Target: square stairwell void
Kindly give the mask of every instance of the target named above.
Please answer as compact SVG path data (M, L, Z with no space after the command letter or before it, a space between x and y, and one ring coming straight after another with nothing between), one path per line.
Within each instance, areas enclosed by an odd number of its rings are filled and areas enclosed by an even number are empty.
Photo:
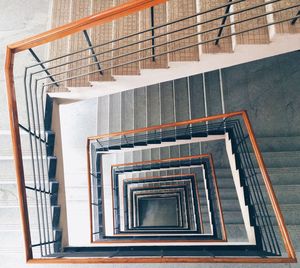
M139 209L138 204L138 200L141 196L150 195L156 195L160 194L161 195L166 194L171 191L178 191L183 189L187 198L185 199L189 208L187 215L188 215L189 223L188 227L182 226L178 227L174 224L172 229L175 233L176 229L179 233L181 230L193 230L200 233L203 232L201 226L202 219L200 211L200 205L199 200L197 195L194 196L188 193L196 191L195 190L190 180L187 181L177 177L177 181L172 180L168 181L159 181L159 178L156 178L156 183L150 183L150 185L142 182L134 185L137 186L128 190L128 188L125 192L129 193L128 198L128 204L127 206L129 209L126 217L130 220L129 225L129 229L127 229L127 233L130 230L137 230L139 229L137 208ZM188 184L182 185L179 184L183 182L188 182ZM190 223L190 218L194 219Z
M178 227L178 209L179 211L178 201L176 197L161 198L157 197L152 198L148 197L149 198L143 198L138 200L138 205L139 225L142 227Z

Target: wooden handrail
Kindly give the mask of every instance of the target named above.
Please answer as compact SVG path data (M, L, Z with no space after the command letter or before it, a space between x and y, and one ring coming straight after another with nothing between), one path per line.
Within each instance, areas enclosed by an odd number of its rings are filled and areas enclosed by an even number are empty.
M211 116L200 118L189 120L179 122L169 123L143 128L136 129L125 131L111 133L103 134L101 135L88 137L89 140L93 140L107 138L126 135L133 134L135 134L143 132L151 131L168 128L182 126L210 121L212 121L220 119L229 118L237 116L241 116L244 111L241 111L237 112L232 112L230 113Z
M90 258L70 258L60 258L32 259L27 262L30 264L41 264L39 263L48 264L59 264L57 263L66 264L84 264L88 263L92 264L107 263L248 263L255 264L266 263L270 264L275 263L295 263L298 261L293 258L272 258L250 257L240 257L236 258L224 257L165 257L131 257L133 258L116 257L106 258L108 257Z
M19 127L18 114L17 109L16 96L14 87L13 70L13 61L14 55L10 49L7 49L6 53L5 70L5 74L7 91L8 105L10 124L13 149L16 171L16 176L18 196L21 218L23 235L25 246L25 255L26 261L30 260L33 256L32 253L31 244L30 227L29 223L27 201L25 185L23 164L20 138Z

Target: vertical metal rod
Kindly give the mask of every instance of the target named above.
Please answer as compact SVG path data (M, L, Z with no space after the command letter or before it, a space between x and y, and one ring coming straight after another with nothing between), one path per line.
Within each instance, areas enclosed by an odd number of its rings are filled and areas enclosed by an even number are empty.
M43 188L46 192L46 181L45 183L46 178L46 174L48 171L48 165L47 165L47 170L45 170L45 166L46 166L44 163L43 156L45 154L47 158L46 148L42 143L40 139L39 142L39 149L41 156L41 169ZM50 242L50 238L49 225L48 209L50 206L50 197L46 195L44 191L44 195L43 194L45 205L45 214L46 220L47 236L48 242ZM38 98L37 94L38 88L37 81L35 84L35 100L37 120L38 134L41 138L42 132L41 134L40 115L40 108L38 104ZM49 243L48 246L49 254L51 254L51 246ZM49 197L49 207L47 200ZM43 113L44 115L44 111L42 111ZM45 136L45 132L44 130L44 134ZM46 157L46 161L47 163L47 159ZM41 185L40 188L42 188Z
M291 25L295 25L296 22L299 17L295 17L291 22ZM300 10L298 11L296 16L299 16L300 14Z
M34 160L34 156L33 141L32 141L34 133L31 132L31 121L29 113L29 96L30 98L27 88L27 68L25 68L24 82L25 100L27 113L28 129L30 146L31 150L30 149L31 155L32 165L33 177L34 187L37 188L37 181L36 166ZM35 193L35 197L37 213L38 230L39 238L39 243L42 243L41 222L40 217L40 213L38 203L38 195L36 190ZM42 257L43 255L43 250L41 246L40 248L40 253Z
M44 93L45 89L44 84L43 84L40 97L41 97L41 101L42 117L43 122L45 122L45 111L44 100L46 100L42 97L44 97ZM52 240L55 241L55 237L54 228L51 228ZM53 218L52 211L49 212L50 217L50 221L51 223L53 222ZM50 185L50 181L49 176L47 182L48 182L48 186L49 192L51 188ZM47 172L49 169L49 165L47 160L46 162L46 168ZM44 129L44 139L46 142L46 135L45 126ZM50 202L50 208L51 206L51 200ZM54 227L52 225L52 224L50 226ZM47 153L46 154L48 157ZM47 142L46 143L47 145Z
M152 61L155 62L155 37L154 22L154 9L153 5L150 9L151 17L151 34L152 38L151 42L152 48L151 47L152 53Z
M32 82L32 78L33 80L32 74L30 74L28 85L29 91L29 101L32 113L32 119L33 129L34 136L37 136L36 129L36 112L34 108L33 97ZM37 139L34 139L33 142L35 150L36 161L37 173L37 182L40 189L41 187L41 173L39 159L39 153ZM43 243L47 242L45 230L45 219L43 207L44 206L43 201L43 196L41 192L39 194L40 198L40 202L41 220L43 239ZM45 255L47 255L47 246L48 245L44 244Z
M87 31L85 30L83 30L83 33L87 43L89 47L89 49L92 55L93 55L93 59L94 61L95 62L100 74L102 75L104 74L101 67L95 52L89 36Z
M222 20L221 27L220 25L219 31L217 36L218 38L215 42L215 45L218 45L219 43L219 39L220 41L219 37L221 36L224 28L224 26L226 22L228 15L226 14L228 14L230 10L231 4L229 4L228 6L227 4L225 11L225 15ZM231 0L228 1L229 3L233 1Z
M37 55L33 50L32 48L29 48L29 51L35 59L39 64L44 71L49 77L49 78L53 83L54 81L54 85L58 87L59 87L59 85L51 75L50 73L44 65Z

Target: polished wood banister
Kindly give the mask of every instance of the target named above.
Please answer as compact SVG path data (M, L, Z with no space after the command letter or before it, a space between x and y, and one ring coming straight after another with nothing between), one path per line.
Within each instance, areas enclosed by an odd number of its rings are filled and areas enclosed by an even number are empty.
M107 138L126 135L133 134L150 131L181 126L192 124L200 123L210 121L221 119L234 117L237 116L241 116L244 111L240 111L238 112L234 112L223 114L211 116L195 119L178 122L170 123L143 128L136 129L125 131L111 133L103 134L101 135L88 137L89 140L93 140Z
M130 258L120 257L114 257L106 258L108 257L88 258L61 258L31 259L26 263L33 264L41 264L39 263L48 264L59 264L57 263L66 264L84 264L88 263L92 264L107 263L249 263L253 264L268 263L270 264L275 263L297 263L297 260L293 258L272 258L250 257L239 257L237 258L223 257L165 257L134 257Z
M30 48L45 44L78 32L81 31L86 30L94 26L106 23L111 21L134 13L139 11L156 5L162 3L166 2L168 0L132 0L117 6L95 14L75 21L45 32L28 38L18 42L11 44L8 46L12 51L14 53L20 52Z
M24 239L25 247L25 257L27 261L33 257L32 253L31 244L30 228L29 223L27 201L25 186L23 165L21 145L19 129L19 125L17 107L16 96L14 88L13 69L13 61L14 55L10 49L6 49L5 73L6 83L8 104L9 116L12 142L14 158L16 170L16 177L18 196L19 201L21 218L23 235Z

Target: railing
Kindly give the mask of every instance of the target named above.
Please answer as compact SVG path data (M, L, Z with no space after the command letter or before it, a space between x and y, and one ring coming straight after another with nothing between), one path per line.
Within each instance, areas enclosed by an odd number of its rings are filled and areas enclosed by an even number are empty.
M94 15L90 16L7 46L5 68L9 112L14 155L16 170L18 191L25 248L26 260L31 263L43 261L48 262L120 262L129 260L103 259L93 260L53 259L43 260L33 258L33 248L36 246L40 248L41 256L49 255L53 250L49 245L58 241L51 235L53 228L50 222L51 213L49 213L52 193L50 187L51 179L53 179L48 162L43 159L47 156L47 138L46 133L49 129L45 127L49 123L47 118L51 112L47 109L46 90L52 87L61 87L66 81L75 80L96 73L104 73L109 70L139 62L160 57L167 54L208 43L216 42L217 45L222 39L281 23L288 22L295 24L300 16L298 11L294 16L237 32L233 32L227 35L222 35L222 30L226 27L230 27L273 14L299 8L300 4L272 11L246 19L224 24L227 18L247 11L279 2L281 0L272 0L262 4L231 12L229 7L246 0L236 0L224 5L161 25L156 25L152 23L149 29L113 40L107 43L92 45L86 31L92 27L110 22L114 20L154 6L167 1L163 0L135 0ZM64 38L82 31L88 43L87 48L45 61L39 59L33 48ZM262 158L256 143L250 123L245 113L236 113L244 118L249 133L251 133L250 139L256 154L265 183L272 202L288 254L288 258L278 260L278 262L296 262L296 257L288 234ZM15 91L14 74L14 59L16 54L28 49L38 63L26 67L24 73L24 91ZM42 215L38 216L42 225L39 229L41 233L39 243L33 245L30 230L30 224L28 214L28 200L26 190L33 191L36 199L37 210ZM29 136L31 151L31 159L34 182L33 186L26 182L24 171L22 152L22 147L20 139L20 129L25 130ZM219 27L197 32L172 40L164 42L159 42L159 38L192 28L196 28L207 23L220 20L225 21ZM225 14L205 21L195 23L176 30L168 31L168 26L215 11L226 9ZM159 47L166 47L171 44L195 36L203 36L212 32L218 32L214 38L180 47L162 52L157 52ZM103 46L109 43L116 43L134 36L139 36L151 32L151 38L141 38L137 41L96 54L95 48ZM127 53L121 54L115 57L103 59L104 55L133 46L138 45L150 41L151 46ZM169 260L165 258L163 262L174 261L214 261L210 259L192 259L186 260L173 258ZM26 123L19 121L18 109L26 112ZM128 57L134 55L136 59L115 64L116 60ZM58 69L75 63L78 65L74 68L72 67L65 71ZM24 94L25 104L17 101L19 94ZM164 34L156 34L156 30L162 28L167 29ZM218 262L233 262L236 260L219 258ZM253 259L238 259L238 262L253 262ZM79 54L79 59L69 60L70 56ZM147 261L147 259L131 259L132 262ZM86 64L80 62L91 58L92 63ZM145 57L140 55L147 51L151 51L150 55ZM88 51L92 53L88 56L82 56L81 53ZM56 60L64 60L63 63L54 65ZM126 134L123 138L127 139L127 134L136 134L136 130ZM141 131L156 131L155 127ZM88 71L92 67L96 67L95 71ZM75 71L79 71L78 75L71 75ZM166 127L174 127L179 126L170 124ZM102 67L109 62L110 67ZM163 261L160 259L154 260L150 261ZM271 260L259 260L268 262ZM196 123L192 120L190 124ZM153 16L153 9L150 10Z
M66 82L86 77L98 73L104 74L108 71L140 62L159 57L201 45L212 43L219 44L220 40L264 28L284 22L294 21L300 17L298 13L293 17L271 22L241 31L235 31L229 34L221 35L225 28L229 28L238 25L244 25L245 23L282 12L291 10L300 7L300 3L280 9L271 11L244 19L227 22L230 17L239 15L278 2L282 0L273 0L257 5L255 5L235 11L229 12L230 7L245 1L246 0L236 0L226 4L186 17L147 29L100 44L92 45L85 30L83 33L88 42L88 47L83 49L50 59L28 67L31 68L42 64L48 66L39 71L31 73L37 75L47 71L46 76L42 76L37 79L37 83L45 83L40 87L45 88L57 87L57 85L62 85ZM191 24L189 22L190 19L202 16L224 8L226 9L224 15L215 17L211 19ZM202 37L202 41L173 49L169 49L168 46L193 37ZM194 33L166 41L161 41L161 39L167 36L171 36L177 33L182 32L189 29L194 29ZM195 30L196 28L222 19L221 26L201 31ZM187 21L187 26L174 30L168 30L169 27L177 23ZM113 48L95 53L95 49L107 46L114 44ZM153 38L153 30L164 30L163 34L156 34ZM207 39L206 35L210 34L216 32L216 37ZM133 47L144 44L145 47L133 50ZM151 31L151 37L144 37L143 35ZM126 45L117 45L122 41L126 41ZM89 51L93 52L87 57L84 53ZM166 51L153 53L160 48ZM131 42L132 37L136 37L138 41ZM143 53L149 53L151 55L143 57ZM146 46L149 41L153 42L150 46ZM64 61L56 65L57 60ZM86 60L91 60L91 63L86 63ZM119 64L118 61L126 61ZM62 71L62 67L68 68ZM92 72L90 68L96 68ZM133 59L127 60L128 56ZM117 55L112 54L118 51ZM131 51L126 53L126 49ZM75 63L77 67L73 67ZM46 82L50 79L52 81Z
M144 128L89 137L87 143L88 164L90 161L90 150L92 144L97 144L99 152L107 153L111 149L120 149L128 146L128 142L134 144L134 137L140 143L145 145L153 143L153 139L159 139L164 142L176 141L176 138L182 138L182 131L184 131L186 140L194 136L192 135L205 137L210 135L225 134L228 130L238 144L234 144L238 150L237 152L240 156L242 170L246 170L245 184L249 187L251 204L254 208L255 220L252 221L261 228L256 232L258 246L267 253L274 254L274 258L270 258L267 262L281 262L284 260L291 260L295 258L295 253L281 212L266 168L255 138L251 124L246 111L235 112L180 122L166 124ZM253 150L261 175L277 221L288 257L275 257L282 254L278 245L267 208L257 179L257 174L253 174L253 160L247 158L249 154L249 144ZM250 261L248 258L240 257L238 262L253 262L261 257L255 258ZM246 143L245 137L249 137L250 143ZM92 210L89 218L92 220ZM236 118L240 120L229 121ZM192 128L196 125L196 131ZM226 257L221 260L226 261ZM247 154L243 157L242 158L242 154ZM247 135L243 134L245 130ZM139 163L145 165L148 163ZM233 261L231 257L229 261Z
M276 237L274 229L270 217L271 219L270 213L267 207L265 199L262 192L261 185L260 181L258 177L259 174L256 172L253 161L250 155L251 144L249 144L249 136L244 134L243 128L239 121L235 121L233 127L230 127L229 134L236 156L237 162L239 167L242 172L243 182L249 195L249 205L254 208L252 210L253 212L252 219L255 224L258 228L257 231L256 240L260 245L264 251L270 251L275 253L273 254L281 254L281 250ZM228 123L226 120L226 129L229 129Z
M20 205L24 239L26 260L28 261L33 259L32 248L38 246L41 248L41 256L51 253L50 247L47 251L46 246L56 241L46 236L40 243L32 244L27 205L26 185L25 181L20 138L17 104L17 98L15 90L13 74L14 59L14 55L19 52L29 49L31 53L38 62L37 64L25 68L24 83L24 91L27 116L27 128L20 124L20 127L28 132L30 137L32 165L34 176L34 183L39 185L33 189L41 195L40 201L36 196L36 205L42 209L41 214L45 214L49 207L50 202L46 203L47 199L46 195L50 195L49 188L46 189L46 185L49 185L48 169L47 164L43 160L39 161L45 157L45 132L43 129L45 113L45 96L44 87L38 89L38 79L33 80L33 75L39 75L38 71L32 74L28 77L28 71L33 68L38 67L42 67L42 72L46 72L49 76L49 72L42 61L38 57L32 49L36 47L89 28L138 11L165 1L162 0L139 0L129 2L104 12L77 21L10 45L7 46L5 67L8 101L13 145L13 149L16 167L18 191ZM43 227L39 228L40 232L44 233L48 233L51 228L51 224L47 223L43 223ZM48 215L42 215L41 218L43 222L48 220ZM54 85L58 85L51 74L50 80L54 81ZM34 158L38 159L35 164ZM40 219L40 214L37 218ZM42 250L44 246L44 253Z

